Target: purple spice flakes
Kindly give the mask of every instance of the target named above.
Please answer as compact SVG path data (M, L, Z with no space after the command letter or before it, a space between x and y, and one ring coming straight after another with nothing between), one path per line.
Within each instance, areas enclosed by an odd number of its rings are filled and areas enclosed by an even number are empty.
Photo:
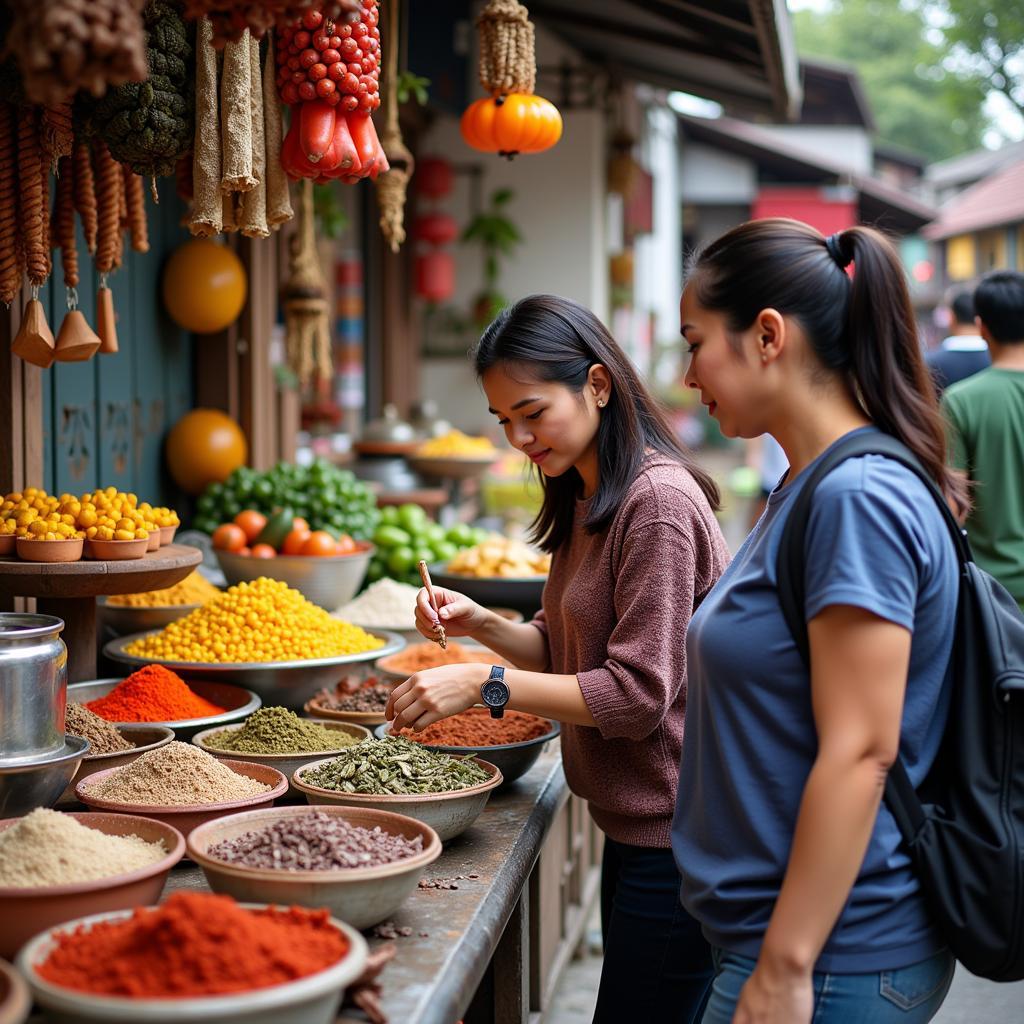
M422 851L422 836L412 840L383 831L379 826L370 829L350 824L342 818L319 811L311 811L301 816L281 819L269 825L221 842L209 848L210 856L228 863L254 868L299 871L315 871L375 867L406 859Z

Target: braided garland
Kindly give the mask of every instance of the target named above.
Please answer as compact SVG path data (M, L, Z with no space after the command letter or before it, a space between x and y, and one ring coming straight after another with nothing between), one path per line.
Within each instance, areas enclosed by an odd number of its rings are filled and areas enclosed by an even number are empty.
M480 42L479 79L484 89L494 96L512 93L534 94L536 70L534 31L527 8L516 0L489 0L477 21Z

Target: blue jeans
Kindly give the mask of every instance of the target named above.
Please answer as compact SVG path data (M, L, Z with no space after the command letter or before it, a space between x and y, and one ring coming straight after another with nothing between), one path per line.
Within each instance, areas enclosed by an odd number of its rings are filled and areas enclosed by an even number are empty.
M944 1000L952 980L955 962L951 954L945 950L921 962L894 970L862 974L815 973L813 977L814 1005L812 1024L926 1024L937 1012ZM715 948L713 952L717 972L701 1024L731 1024L741 989L755 967L755 960Z
M604 958L594 1024L621 1024L633 1020L689 1024L698 1018L714 973L710 948L697 922L686 913L679 901L680 877L670 849L638 847L618 843L606 837L602 864L601 905Z

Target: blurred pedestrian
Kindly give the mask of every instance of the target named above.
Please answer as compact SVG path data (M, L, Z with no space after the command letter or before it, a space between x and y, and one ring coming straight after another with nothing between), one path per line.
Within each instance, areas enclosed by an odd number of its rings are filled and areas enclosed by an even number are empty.
M815 490L804 543L810 670L788 627L777 593L776 562L781 535L796 496L817 462L850 434L889 433L907 445L951 502L965 503L966 484L946 464L944 430L934 389L924 363L899 256L879 232L856 226L828 237L792 219L764 219L736 227L695 257L681 302L682 330L693 356L686 378L728 437L775 436L791 464L786 482L771 493L765 513L692 619L687 637L688 704L673 839L684 907L699 920L715 952L717 973L702 1024L911 1024L924 1024L939 1010L952 978L955 962L934 925L895 820L881 802L887 771L899 753L918 786L936 759L949 707L948 671L958 594L958 561L945 521L924 483L904 465L878 454L849 458L829 473Z
M973 293L967 288L954 293L949 304L950 324L950 334L943 340L938 348L928 352L925 357L940 394L950 385L966 378L988 367L990 363L988 347L979 333L975 321L975 305Z
M991 367L949 388L942 400L950 426L952 463L968 474L973 486L973 506L965 524L977 563L999 581L1024 609L1024 273L997 270L982 279L973 297L982 336L991 351Z

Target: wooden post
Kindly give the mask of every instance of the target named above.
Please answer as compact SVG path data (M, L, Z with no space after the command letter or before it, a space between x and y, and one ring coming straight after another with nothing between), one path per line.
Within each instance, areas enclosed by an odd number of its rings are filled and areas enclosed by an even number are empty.
M275 384L270 356L271 334L275 319L277 292L275 244L269 239L243 239L241 253L248 275L248 298L240 320L238 351L239 373L239 422L249 441L249 465L261 470L269 468L275 460L276 439L275 422L276 415Z

